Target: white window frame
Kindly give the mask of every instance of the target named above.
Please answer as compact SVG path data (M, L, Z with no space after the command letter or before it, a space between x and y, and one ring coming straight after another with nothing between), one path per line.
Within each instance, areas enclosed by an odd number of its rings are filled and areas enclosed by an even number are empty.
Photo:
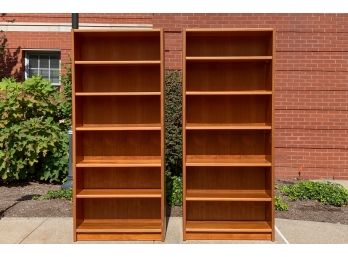
M61 55L61 51L58 49L23 49L25 56L25 60L24 64L25 66L25 79L28 79L29 77L29 55L34 54L41 55L53 53L51 54L57 54ZM52 83L51 81L51 84L58 87L61 86L61 57L59 60L59 83ZM50 70L49 71L50 73Z

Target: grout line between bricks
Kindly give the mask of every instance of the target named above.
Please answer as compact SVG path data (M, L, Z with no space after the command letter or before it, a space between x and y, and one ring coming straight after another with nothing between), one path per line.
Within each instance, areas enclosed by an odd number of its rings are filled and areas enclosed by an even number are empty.
M277 227L276 225L275 228L275 229L280 236L286 244L291 244L289 242Z
M47 218L45 218L41 223L30 232L19 242L18 243L20 244L27 238L35 231L44 223L49 219Z

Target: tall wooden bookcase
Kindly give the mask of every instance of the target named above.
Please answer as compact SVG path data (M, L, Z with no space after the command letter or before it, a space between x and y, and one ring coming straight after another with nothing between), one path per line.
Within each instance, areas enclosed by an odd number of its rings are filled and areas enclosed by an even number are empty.
M163 34L161 30L148 29L144 30L72 30L73 42L73 161L74 179L73 192L74 240L164 240L165 230L164 151L164 114L163 105L164 101L163 78Z
M183 72L183 176L184 186L183 215L184 239L257 239L274 240L274 184L273 161L273 74L274 38L272 29L188 29L183 34L184 49Z

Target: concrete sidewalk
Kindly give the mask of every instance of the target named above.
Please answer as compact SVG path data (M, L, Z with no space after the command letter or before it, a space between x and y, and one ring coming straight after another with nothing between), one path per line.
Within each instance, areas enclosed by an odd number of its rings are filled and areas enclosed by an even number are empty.
M168 222L166 239L165 243L291 243L348 243L348 225L335 224L318 222L290 220L282 219L276 219L277 232L275 242L263 241L224 241L220 240L216 241L182 241L182 219L179 217L171 217ZM4 218L0 220L0 243L72 243L72 218ZM151 241L108 241L107 243L161 243L163 242ZM82 243L101 243L100 241L96 242L87 241Z

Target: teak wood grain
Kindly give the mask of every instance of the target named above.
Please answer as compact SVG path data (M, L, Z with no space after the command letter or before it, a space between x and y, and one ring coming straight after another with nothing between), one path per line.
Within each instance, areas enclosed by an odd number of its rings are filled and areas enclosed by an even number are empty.
M95 233L96 231L106 233L118 232L119 233L161 233L161 219L135 219L131 221L126 219L127 220L118 219L120 220L87 219L79 225L77 231L81 233Z
M164 240L165 230L165 201L164 150L164 80L163 31L158 29L128 30L113 30L72 30L73 46L72 79L73 113L73 212L74 240Z
M242 190L238 190L216 189L187 189L186 196L186 201L234 201L238 202L247 201L271 201L270 192L265 190L252 190L248 189Z
M88 167L90 168L78 168L77 178L79 187L76 190L87 189L155 189L161 189L161 172L160 167L119 167L99 168L97 169Z
M77 198L161 198L161 193L160 189L136 189L132 188L134 189L82 189L78 191L77 192Z
M159 67L155 65L149 65L145 66L141 65L125 66L100 65L96 66L90 65L79 65L76 69L76 73L78 77L76 81L76 89L77 93L102 92L111 94L112 93L118 93L118 94L126 92L161 92L161 84Z
M183 34L183 226L184 240L220 239L274 240L274 174L273 167L274 145L273 141L274 119L274 33L273 29L186 29Z

